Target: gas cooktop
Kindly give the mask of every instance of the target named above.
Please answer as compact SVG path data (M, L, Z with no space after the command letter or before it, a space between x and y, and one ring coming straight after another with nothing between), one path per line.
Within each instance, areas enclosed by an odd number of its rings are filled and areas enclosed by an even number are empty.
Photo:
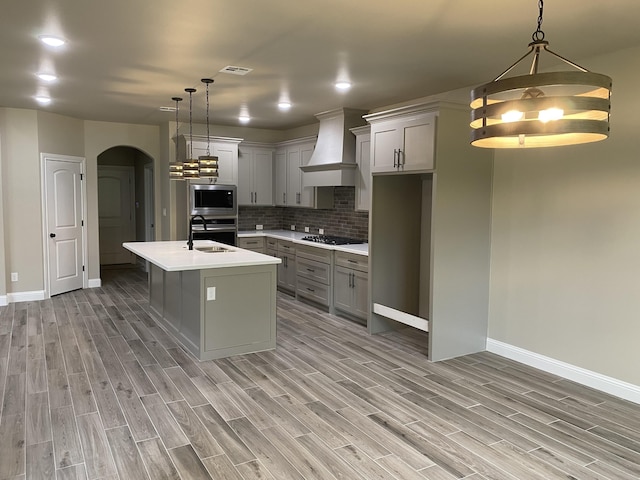
M345 237L326 235L310 235L302 238L302 240L307 241L331 245L339 245L358 244L363 243L361 240Z

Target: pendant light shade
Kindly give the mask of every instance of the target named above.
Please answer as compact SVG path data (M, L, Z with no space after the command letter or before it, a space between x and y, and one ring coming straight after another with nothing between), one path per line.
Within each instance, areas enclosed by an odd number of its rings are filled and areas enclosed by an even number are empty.
M178 126L179 118L179 103L183 99L179 97L172 97L172 99L176 104L175 110L176 124L175 147L175 156L174 161L169 163L169 176L170 180L183 180L183 162L178 160L178 140L179 130Z
M592 72L551 51L541 29L543 10L543 1L539 0L538 29L533 33L528 52L492 81L471 91L471 144L478 147L493 148L532 148L558 146L593 142L605 139L609 136L610 102L612 80L608 76ZM537 73L542 53L548 53L555 62L559 60L575 70ZM533 55L529 74L504 78L529 55Z
M189 148L186 157L187 157L183 164L183 175L185 179L195 179L199 178L199 164L197 160L193 159L192 121L192 94L197 90L193 88L186 88L185 90L189 95Z
M206 113L207 135L207 150L206 155L198 157L199 167L199 174L201 178L218 179L218 156L210 156L210 145L209 122L209 85L215 81L213 79L205 78L200 81L205 84L206 90Z

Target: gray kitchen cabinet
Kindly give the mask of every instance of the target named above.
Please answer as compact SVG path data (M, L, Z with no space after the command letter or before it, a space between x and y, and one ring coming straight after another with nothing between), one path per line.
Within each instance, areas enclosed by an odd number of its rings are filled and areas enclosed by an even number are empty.
M366 256L337 251L335 253L334 279L333 288L334 293L333 300L334 308L338 314L342 313L351 318L366 322L368 318L370 309L369 299L368 264L368 257Z
M371 125L371 174L384 173L429 171L434 169L436 121L436 115L433 111L417 110L410 111L404 108L364 116Z
M355 149L356 162L358 166L356 174L355 185L355 210L364 211L369 211L370 207L371 166L371 127L369 125L350 129L350 130L356 137L356 151Z
M210 154L218 157L218 178L214 181L219 184L238 185L238 146L243 139L238 138L218 137L210 137L209 150ZM197 159L200 156L206 155L208 143L206 136L192 135L193 142L190 142L189 136L181 135L178 139L178 157L182 162L190 155ZM210 183L209 179L189 180L193 183Z
M259 253L266 253L265 238L260 236L256 237L238 237L238 247L248 250L255 251Z
M291 294L295 294L296 288L296 248L294 243L286 240L277 240L277 254L276 256L282 260L277 269L277 285L279 289Z
M296 251L296 269L297 277L296 294L297 298L310 301L331 311L333 303L332 280L333 258L333 251L324 248L302 245L298 245Z
M279 206L314 208L333 208L333 189L329 187L303 187L302 180L303 171L299 168L308 162L313 152L315 144L315 137L304 137L304 138L278 143L275 158L275 204Z
M410 152L432 160L420 171L408 172L382 168L387 159L379 162L375 159L383 149L372 146L372 163L378 171L373 171L369 239L369 272L371 312L367 327L371 334L408 326L429 331L427 353L430 360L436 361L485 350L488 324L491 215L491 196L493 153L490 149L473 148L469 143L469 120L468 107L444 102L432 102L378 113L364 117L372 123L372 142L376 141L373 132L381 134L391 127L402 125L405 132L413 126L430 132L437 115L437 135L422 143L421 152ZM391 155L394 147L388 141Z
M267 206L273 205L273 156L274 148L270 146L254 143L244 142L239 146L238 155L238 205Z

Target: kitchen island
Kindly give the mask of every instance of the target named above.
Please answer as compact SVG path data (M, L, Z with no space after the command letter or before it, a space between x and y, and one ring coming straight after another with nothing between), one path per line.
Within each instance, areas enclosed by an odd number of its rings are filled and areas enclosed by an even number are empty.
M194 242L194 250L188 250L185 241L142 242L123 243L124 248L150 262L149 279L150 307L157 320L168 330L179 343L202 361L272 349L276 346L276 266L282 260L270 256L215 242L203 240Z

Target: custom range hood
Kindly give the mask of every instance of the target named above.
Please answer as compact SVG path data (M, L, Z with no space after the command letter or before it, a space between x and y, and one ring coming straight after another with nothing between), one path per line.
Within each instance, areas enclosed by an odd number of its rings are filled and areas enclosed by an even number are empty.
M300 167L303 172L302 180L305 187L338 186L355 186L356 170L357 166L355 158L355 136L348 129L366 124L362 117L368 111L345 108L341 108L317 114L316 117L320 122L318 137L314 151L308 163Z

